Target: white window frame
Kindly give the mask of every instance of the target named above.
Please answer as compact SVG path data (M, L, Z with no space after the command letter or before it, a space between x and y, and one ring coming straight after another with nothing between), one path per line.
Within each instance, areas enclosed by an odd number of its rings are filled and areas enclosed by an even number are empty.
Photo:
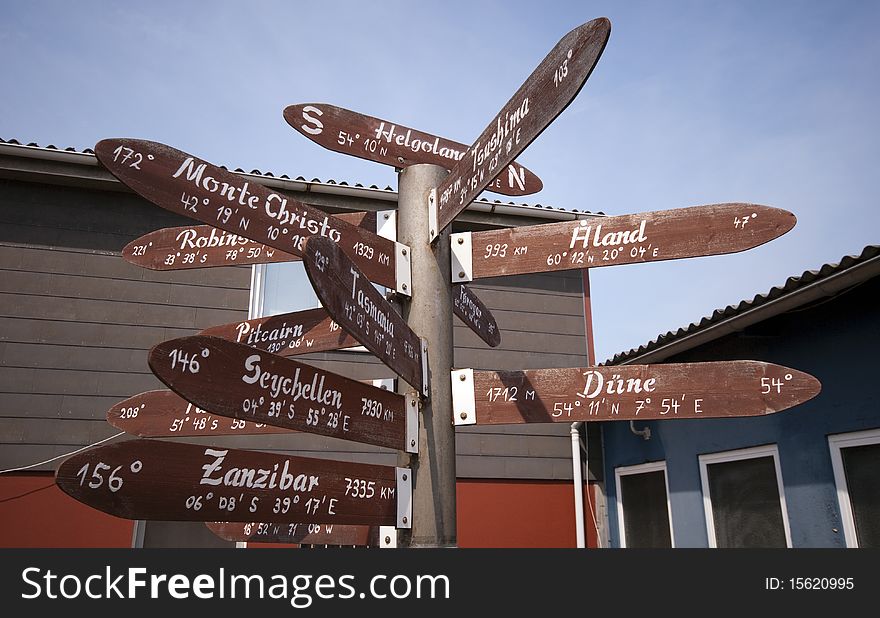
M699 455L700 472L706 524L709 544L709 548L717 548L717 541L715 532L713 512L709 488L708 465L772 456L775 470L786 544L787 549L792 547L790 529L778 450L778 446L773 444L754 447Z
M666 495L667 512L669 525L671 547L674 548L675 544L672 514L666 460L660 461L628 466L623 466L615 468L615 476L617 503L618 533L620 548L626 548L626 540L624 516L624 508L621 487L621 477L631 475L654 472L659 470L663 472Z
M837 497L840 510L846 545L849 548L859 548L858 541L841 451L846 448L868 445L880 444L880 429L869 430L829 435L828 440L836 489Z

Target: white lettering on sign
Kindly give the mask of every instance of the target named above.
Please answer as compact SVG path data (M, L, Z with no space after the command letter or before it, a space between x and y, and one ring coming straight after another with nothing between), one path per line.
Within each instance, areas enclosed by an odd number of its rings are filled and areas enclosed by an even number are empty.
M377 325L381 329L390 337L394 338L394 325L389 314L373 303L363 290L358 289L358 283L359 275L353 268L349 268L353 278L352 289L352 299L356 300L358 305Z
M254 329L249 322L243 322L238 324L236 328L237 335L236 342L242 342L246 334L247 337L245 343L249 345L253 345L259 343L285 341L291 338L300 338L303 334L303 324L287 325L285 321L281 326L267 330L262 330L262 323L257 323Z
M203 474L199 482L206 485L230 487L246 487L254 489L272 489L277 488L283 491L290 489L299 492L310 492L319 485L319 476L302 474L295 475L289 471L289 460L284 461L283 467L279 471L279 464L274 464L272 469L257 468L255 469L231 467L224 474L222 464L229 451L206 448L204 455L214 459L202 466Z
M244 367L247 372L241 379L248 384L257 384L261 388L268 391L272 398L277 398L280 394L291 395L294 402L303 399L339 409L342 407L342 393L336 389L324 389L325 375L318 372L314 373L311 383L302 383L300 379L301 369L297 367L292 377L271 373L263 370L259 364L261 357L258 353L245 358Z
M208 248L219 247L232 247L240 245L258 244L244 237L211 227L210 232L208 236L200 235L198 230L190 228L184 229L177 235L176 239L179 243L179 250Z
M317 135L323 132L324 125L319 119L309 115L310 114L315 114L318 116L323 116L323 111L316 107L312 106L303 107L302 115L304 120L312 126L308 126L305 124L301 125L301 128L308 133L312 135Z
M625 380L618 374L613 374L611 378L606 380L600 371L589 370L583 373L586 379L582 392L575 394L582 398L592 399L602 393L604 387L606 393L610 395L629 393L653 392L656 387L656 378L649 378L643 381L639 378L629 378Z
M376 130L375 135L376 139L391 144L392 143L410 150L415 153L419 151L432 154L451 161L458 161L465 155L464 151L439 146L440 137L434 137L432 141L412 137L412 129L407 129L406 133L397 133L397 129L396 125L392 124L387 129L384 120Z
M614 247L622 245L636 244L648 240L645 231L646 219L642 219L638 228L633 230L627 230L610 232L602 234L602 224L597 224L593 233L592 244L593 247L605 247L610 246ZM587 249L591 234L592 226L586 225L586 221L582 221L580 226L576 226L573 230L569 249L573 249L578 240L582 240L582 248ZM582 231L582 236L578 233Z

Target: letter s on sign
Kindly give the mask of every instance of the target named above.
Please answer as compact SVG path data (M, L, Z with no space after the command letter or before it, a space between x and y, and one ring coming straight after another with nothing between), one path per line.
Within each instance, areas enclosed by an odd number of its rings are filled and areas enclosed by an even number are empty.
M308 133L312 135L318 135L322 132L324 125L319 119L309 115L310 112L322 117L323 113L320 109L313 106L304 106L302 116L305 121L314 125L314 127L305 124L301 125L301 128Z

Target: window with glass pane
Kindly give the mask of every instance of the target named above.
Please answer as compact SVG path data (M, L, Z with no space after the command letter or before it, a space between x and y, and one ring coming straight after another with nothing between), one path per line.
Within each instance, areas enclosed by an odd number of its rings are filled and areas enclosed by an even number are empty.
M622 515L622 545L629 548L668 548L672 547L665 469L658 469L653 471L625 473L618 471L619 505Z
M770 455L725 461L707 464L705 470L710 499L716 546L730 548L787 547L784 518L774 457Z
M281 263L268 264L256 267L262 269L262 281L261 290L256 290L255 293L262 293L261 311L259 316L252 317L261 317L315 308L321 306L319 302L303 266L302 262L287 262Z
M858 546L863 548L880 547L880 443L840 448L846 480L846 484Z

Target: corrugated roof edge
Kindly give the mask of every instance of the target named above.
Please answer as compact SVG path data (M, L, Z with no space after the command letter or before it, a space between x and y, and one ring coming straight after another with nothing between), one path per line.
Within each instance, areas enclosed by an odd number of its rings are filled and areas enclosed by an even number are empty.
M880 274L880 245L868 245L857 255L844 256L839 263L822 265L818 270L806 270L799 276L790 276L783 285L774 287L764 294L758 294L751 300L743 300L735 306L729 305L723 309L714 310L713 314L674 332L670 331L643 345L617 354L602 364L615 365L656 361L691 348L787 310L806 304L819 296L832 295ZM779 303L779 311L756 317L745 323L744 317L772 304ZM858 268L859 274L834 286L826 285L831 279L854 273ZM711 329L717 329L711 336L697 337L704 334ZM729 328L721 329L722 324L727 324ZM815 294L805 294L809 289ZM790 301L783 305L784 300Z
M314 190L319 186L327 189L317 189L317 192L334 193L346 193L345 189L361 191L381 192L387 195L384 199L395 200L398 193L391 187L387 186L383 189L375 185L366 186L360 183L351 184L345 181L339 181L332 179L323 180L316 178L308 180L301 176L293 178L286 174L277 175L270 171L264 172L258 169L254 169L250 172L246 172L241 168L237 168L231 171L245 175L263 179L264 183L270 186L282 187L284 182L297 183L303 183L309 186ZM576 218L583 215L590 216L606 216L600 211L594 212L586 210L568 209L539 204L516 203L511 201L480 199L473 203L481 205L476 209L484 211L488 205L490 211L494 211L497 206L523 208L532 211L532 216L542 217L545 213L551 218L558 218L549 213L563 214L570 215L566 218ZM54 145L42 146L33 142L25 144L15 139L5 139L0 136L0 145L15 146L32 150L44 151L48 154L53 152L95 156L93 151L90 147L80 151L72 147L60 148ZM265 183L266 178L276 181ZM344 190L341 191L332 190L336 187ZM230 169L225 166L220 166L224 169ZM474 208L473 204L468 208Z

